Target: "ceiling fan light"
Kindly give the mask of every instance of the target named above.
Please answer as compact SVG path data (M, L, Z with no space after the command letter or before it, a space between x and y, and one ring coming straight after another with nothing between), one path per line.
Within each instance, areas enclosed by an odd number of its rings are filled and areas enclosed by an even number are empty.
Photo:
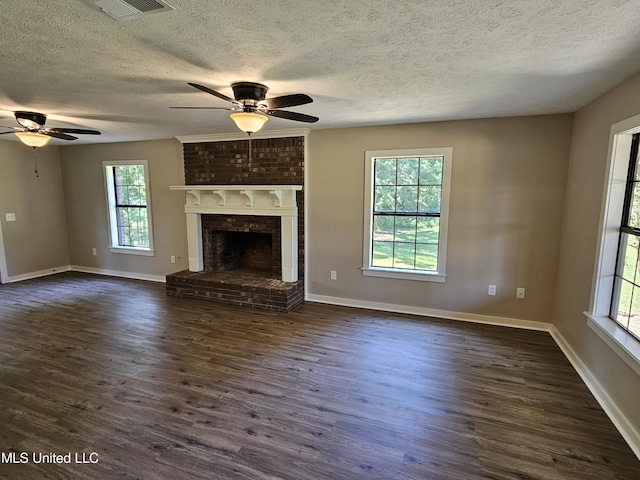
M251 112L240 112L238 113L234 113L230 115L231 118L236 124L239 129L249 134L253 133L261 129L266 121L269 120L267 116Z
M15 132L15 135L18 136L21 141L28 146L33 147L42 147L46 145L51 139L51 137L35 132Z

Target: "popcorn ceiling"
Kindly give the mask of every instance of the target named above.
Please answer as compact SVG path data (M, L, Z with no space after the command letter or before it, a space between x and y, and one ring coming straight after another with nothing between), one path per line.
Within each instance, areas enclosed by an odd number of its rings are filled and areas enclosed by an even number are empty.
M312 125L271 118L264 129L321 128L504 116L573 112L640 70L640 0L394 0L325 1L297 0L170 0L177 10L121 23L79 0L0 1L0 38L3 49L0 76L0 124L14 126L12 110L35 110L49 115L47 126L75 126L102 130L101 138L81 138L77 143L125 141L238 131L225 110L169 110L169 106L228 106L223 101L185 85L195 81L232 96L230 83L241 80L262 82L270 88L267 97L306 92L315 102L291 109L320 117L320 122Z

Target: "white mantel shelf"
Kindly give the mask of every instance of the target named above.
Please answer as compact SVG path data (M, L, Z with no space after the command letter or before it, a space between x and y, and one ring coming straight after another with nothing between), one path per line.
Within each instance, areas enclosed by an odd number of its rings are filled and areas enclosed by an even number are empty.
M301 185L186 185L184 186L170 186L170 190L181 190L186 192L185 213L222 213L231 214L274 215L297 215L297 206L295 192L303 190Z
M276 216L281 217L282 281L295 282L298 278L298 245L296 192L302 190L302 185L184 185L182 186L169 186L170 190L185 191L185 212L187 219L187 228L189 259L189 271L200 271L204 268L202 248L202 225L201 214L258 215Z

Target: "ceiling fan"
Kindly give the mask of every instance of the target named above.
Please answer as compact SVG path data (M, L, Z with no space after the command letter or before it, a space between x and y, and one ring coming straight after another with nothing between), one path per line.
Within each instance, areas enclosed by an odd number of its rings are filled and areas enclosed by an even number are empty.
M194 109L221 109L235 111L230 116L241 130L249 134L259 130L269 118L265 115L301 122L312 123L319 121L318 117L280 109L307 104L313 102L312 98L305 94L293 94L270 98L266 98L268 87L260 83L248 82L236 82L231 85L234 95L233 99L208 87L194 83L187 83L192 87L231 103L232 107L206 107L202 106L186 107L171 107L171 108Z
M14 127L4 126L0 127L12 129L12 131L0 132L0 135L14 133L19 137L22 142L31 147L40 147L46 145L51 138L56 138L66 140L77 140L77 137L69 134L81 134L100 135L101 132L94 130L71 128L53 128L45 127L47 116L41 113L25 111L15 111L14 115L20 127Z

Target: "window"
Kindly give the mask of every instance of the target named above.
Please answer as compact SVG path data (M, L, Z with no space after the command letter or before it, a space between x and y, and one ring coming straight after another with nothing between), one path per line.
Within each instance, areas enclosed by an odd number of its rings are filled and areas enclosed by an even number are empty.
M363 266L363 275L440 282L445 282L446 245L452 148L384 151L366 151L365 220Z
M628 332L640 339L640 263L638 254L640 241L640 169L638 165L638 143L640 139L640 134L633 134L620 230L618 250L610 315L616 321Z
M628 330L637 328L637 323L631 321L638 310L640 277L636 277L636 269L637 243L633 243L637 236L634 227L634 211L638 206L634 199L638 177L636 134L640 133L640 115L615 123L611 128L606 171L606 180L602 203L599 239L591 298L589 310L584 312L589 326L607 345L637 373L640 374L640 340Z
M151 222L151 214L148 175L148 167L146 159L137 161L124 161L104 162L110 233L110 251L117 253L130 253L144 255L153 255L153 246Z

